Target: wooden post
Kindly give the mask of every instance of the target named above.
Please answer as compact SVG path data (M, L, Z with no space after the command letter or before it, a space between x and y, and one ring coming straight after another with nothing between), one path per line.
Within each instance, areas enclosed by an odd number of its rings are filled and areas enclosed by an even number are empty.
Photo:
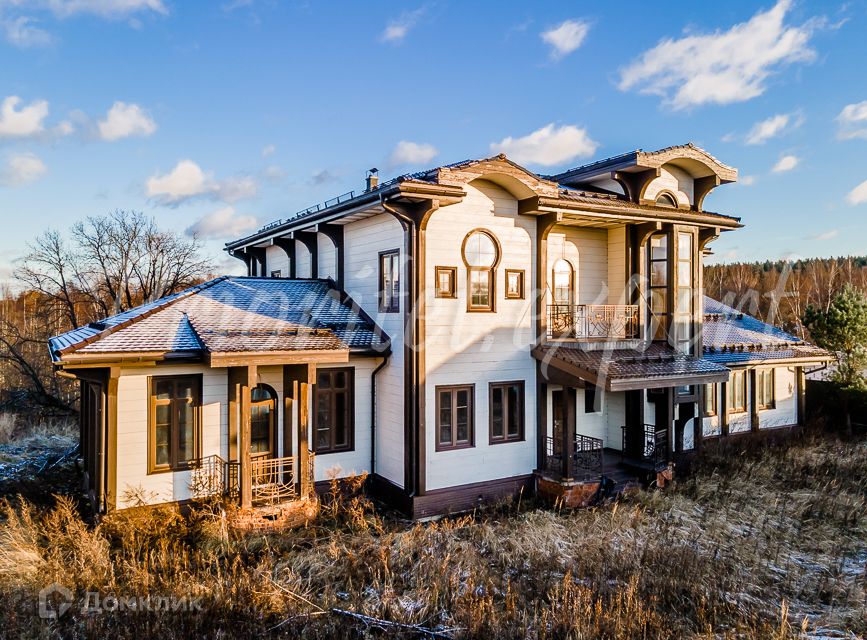
M797 417L797 424L803 427L806 423L806 383L805 370L803 366L795 367L796 387L795 391L796 395Z
M720 421L720 436L725 437L729 435L729 413L728 408L729 404L728 397L728 382L724 382L720 384L721 393L719 409Z
M759 431L760 423L758 409L758 393L757 382L758 378L756 368L749 369L749 384L750 388L749 393L750 415L751 421L751 430L755 432Z
M299 496L304 497L308 496L311 490L309 472L309 456L308 441L309 419L309 391L311 386L307 380L298 382L298 454L297 458L298 462Z
M575 387L565 386L562 395L564 404L563 411L563 424L562 461L562 475L564 480L571 480L575 475L574 462L576 432L576 411L577 395Z
M118 456L117 452L118 412L118 392L120 371L120 367L110 367L107 389L107 413L106 417L107 445L105 500L106 511L115 509L117 505L117 462Z
M251 391L257 384L257 365L250 365L246 368L247 374L241 388L240 436L239 469L239 486L240 504L242 508L252 508L252 475L251 452Z
M698 407L697 416L694 422L694 442L693 447L696 452L701 452L703 442L704 422L706 415L706 398L709 387L713 391L715 387L713 384L702 384L698 386Z
M546 383L540 381L537 386L537 395L536 399L537 407L537 468L540 470L545 470L547 465L547 428L548 424L547 409L548 387ZM541 374L537 372L537 380L541 380ZM541 365L537 361L537 371Z

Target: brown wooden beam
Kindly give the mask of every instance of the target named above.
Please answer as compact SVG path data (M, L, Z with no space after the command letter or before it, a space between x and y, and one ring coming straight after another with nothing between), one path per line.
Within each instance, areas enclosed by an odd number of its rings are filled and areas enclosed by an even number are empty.
M120 367L110 367L107 385L106 420L107 445L105 501L107 510L114 510L117 506L117 496L118 488L117 483L118 447L118 392L120 372Z
M577 428L577 417L576 413L577 396L575 387L564 387L562 395L564 405L562 410L563 420L563 429L561 450L562 474L564 480L572 480L575 476L575 463L573 455L575 451L575 443Z
M751 430L755 432L759 431L760 426L760 422L758 406L757 371L755 368L749 369L749 398L750 410Z
M310 472L310 460L308 439L309 427L309 408L311 384L305 381L298 382L298 466L297 476L299 480L299 496L306 497L312 492ZM310 368L315 370L315 366Z
M721 402L719 407L720 425L720 434L724 437L729 435L729 422L728 399L728 389L729 385L726 381L720 384Z
M806 423L806 382L805 369L802 365L795 368L796 386L797 425L804 426Z
M246 368L246 375L241 388L241 412L239 429L240 433L239 470L239 492L241 508L252 508L252 476L251 453L251 392L257 385L258 372L256 365L251 365Z
M246 372L243 367L233 367L228 369L227 374L228 378L227 382L228 388L228 450L229 460L233 462L239 462L239 436L241 416L241 390Z

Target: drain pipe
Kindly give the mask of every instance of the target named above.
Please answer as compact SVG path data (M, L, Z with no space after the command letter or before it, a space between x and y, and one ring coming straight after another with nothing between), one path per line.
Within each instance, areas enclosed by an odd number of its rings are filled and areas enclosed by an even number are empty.
M381 363L372 371L371 376L371 443L370 466L370 477L372 478L375 473L376 455L376 375L384 368L388 361L390 354L390 350L384 356Z

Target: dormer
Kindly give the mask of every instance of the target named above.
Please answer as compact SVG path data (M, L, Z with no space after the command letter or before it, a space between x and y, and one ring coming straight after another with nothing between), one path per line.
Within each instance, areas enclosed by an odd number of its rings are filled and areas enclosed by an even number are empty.
M565 171L548 177L562 185L582 190L620 195L637 204L667 207L687 210L702 211L702 204L707 194L718 185L737 181L737 169L721 163L707 152L690 143L651 152L638 150Z

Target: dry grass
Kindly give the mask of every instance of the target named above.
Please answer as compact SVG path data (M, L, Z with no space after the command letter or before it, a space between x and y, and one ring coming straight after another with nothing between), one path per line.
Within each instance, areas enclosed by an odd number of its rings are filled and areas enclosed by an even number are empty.
M97 526L85 527L68 498L45 511L12 499L0 515L0 605L7 635L36 637L83 636L240 637L265 634L308 638L422 636L415 624L454 638L752 638L863 637L867 629L867 442L820 441L746 455L730 453L706 460L695 476L664 492L647 492L601 508L559 513L525 503L417 525L378 515L359 491L331 492L314 527L278 535L231 535L222 504L204 504L183 518L173 508L137 509L116 513ZM87 616L74 608L56 623L34 620L36 591L54 581L73 589L79 598L92 589L104 594L201 598L202 612L118 612ZM376 624L353 613L407 626Z

